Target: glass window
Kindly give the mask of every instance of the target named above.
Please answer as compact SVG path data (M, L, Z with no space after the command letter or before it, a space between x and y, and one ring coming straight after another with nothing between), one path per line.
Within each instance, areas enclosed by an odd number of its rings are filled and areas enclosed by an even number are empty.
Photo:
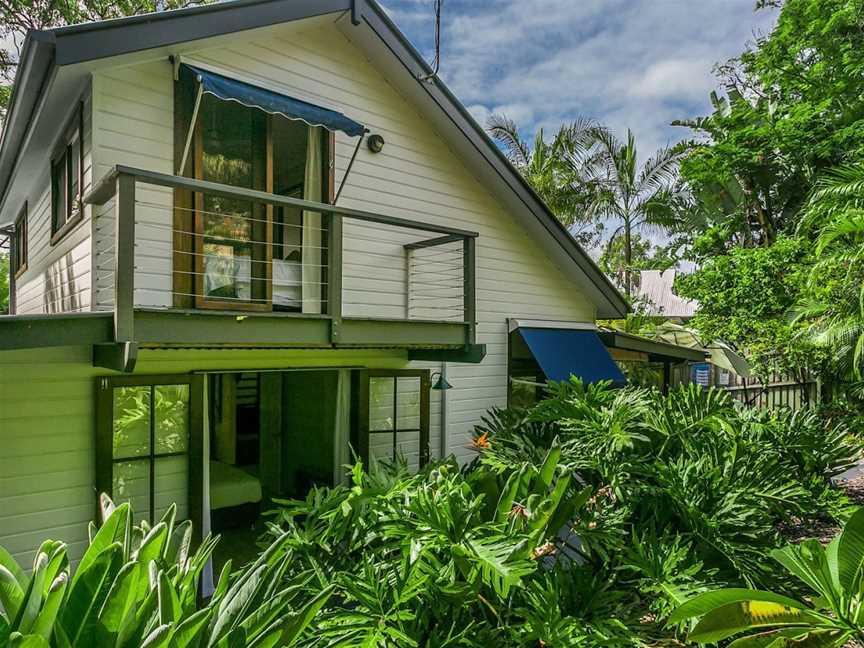
M424 403L423 390L428 390L428 381L417 375L405 376L369 376L369 418L368 423L370 460L393 460L404 457L410 469L416 470L425 462L428 428L428 403Z
M83 178L82 109L80 105L61 139L51 164L51 194L52 240L66 232L81 214L81 205Z
M105 421L100 422L99 429L110 433L110 443L96 442L101 447L107 447L101 458L97 450L97 475L104 475L102 479L97 478L100 490L110 489L110 494L116 503L130 502L137 519L147 519L152 523L159 520L172 502L177 504L179 520L189 516L189 457L191 425L190 409L191 403L190 382L178 382L174 379L154 379L152 384L141 384L141 379L135 379L133 384L123 384L123 379L102 379L105 383L99 393L100 398L109 401L107 409L100 405L100 410L110 417L110 425Z
M546 377L527 345L517 330L510 332L508 340L508 407L519 408L529 408L544 398L545 394Z
M16 277L25 271L27 267L27 256L28 252L27 239L28 235L27 224L27 204L25 203L16 219L14 229L14 246L12 250L12 270Z

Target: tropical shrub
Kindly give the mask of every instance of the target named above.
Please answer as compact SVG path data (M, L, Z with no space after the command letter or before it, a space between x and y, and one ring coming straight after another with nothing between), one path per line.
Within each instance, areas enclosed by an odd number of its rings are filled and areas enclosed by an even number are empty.
M285 584L284 577L292 560L285 538L276 539L256 561L234 574L227 563L207 605L199 606L199 581L218 539L207 537L193 553L191 522L176 523L176 507L172 505L157 525L133 524L129 504L114 505L104 494L100 500L103 523L98 529L91 524L90 543L73 574L64 543L48 540L37 551L30 576L0 547L0 647L27 648L92 646L170 648L294 646L308 624L330 595L332 588L322 588L311 600L300 599L301 584Z
M860 455L861 446L842 424L829 424L812 412L742 410L724 393L686 385L663 397L658 391L637 389L612 390L606 385L584 385L576 381L550 386L550 398L527 411L492 411L475 433L486 441L479 449L475 467L495 469L537 459L555 437L562 448L562 461L572 465L582 482L593 487L595 494L572 523L580 557L596 570L616 573L616 588L632 591L643 599L646 610L661 619L690 597L721 584L765 584L796 589L795 582L780 582L772 563L766 559L771 550L782 545L781 525L809 518L845 519L851 511L848 500L831 485L830 479L848 469Z
M736 648L755 647L817 646L821 648L843 647L851 640L864 641L864 522L864 509L860 509L849 519L842 532L825 548L816 539L774 550L771 555L788 572L806 586L808 595L806 601L773 592L738 588L728 588L704 593L688 601L677 609L670 619L673 624L693 618L699 619L687 637L691 642L714 643L744 634L729 645Z

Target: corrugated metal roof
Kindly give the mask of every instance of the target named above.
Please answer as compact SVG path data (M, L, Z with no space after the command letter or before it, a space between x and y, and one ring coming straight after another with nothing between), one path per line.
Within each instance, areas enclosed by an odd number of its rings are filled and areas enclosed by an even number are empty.
M659 316L684 319L692 317L698 307L698 302L682 298L674 293L673 288L676 272L673 268L667 271L647 270L640 272L640 284L636 290L634 296L637 300L641 298L646 301L649 314Z

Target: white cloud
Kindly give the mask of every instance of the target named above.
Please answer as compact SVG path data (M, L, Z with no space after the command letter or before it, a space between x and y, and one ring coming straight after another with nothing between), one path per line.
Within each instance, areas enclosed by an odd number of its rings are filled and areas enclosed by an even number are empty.
M581 116L594 118L622 132L629 127L635 132L643 156L668 143L689 135L687 131L669 126L671 120L709 113L708 93L717 85L711 67L740 53L756 30L768 31L775 17L771 12L753 13L754 0L495 0L446 0L445 4L441 75L481 124L491 112L505 112L530 137L538 126L554 131L560 124ZM389 11L421 51L430 53L433 30L433 4L431 0L388 0ZM399 13L411 16L403 25Z

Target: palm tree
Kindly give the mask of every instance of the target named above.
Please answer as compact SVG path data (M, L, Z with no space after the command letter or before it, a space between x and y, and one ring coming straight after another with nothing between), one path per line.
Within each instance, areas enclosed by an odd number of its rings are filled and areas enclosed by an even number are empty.
M494 114L487 120L487 129L491 136L503 149L509 160L541 198L560 222L565 225L574 237L584 244L589 242L594 233L585 228L592 223L591 205L595 202L598 186L591 176L594 133L601 127L587 119L578 119L569 124L562 125L551 141L547 142L542 127L535 135L533 145L523 140L515 122L503 115Z
M814 252L815 262L811 269L804 297L796 308L796 318L809 322L805 333L814 344L831 350L841 369L857 380L864 378L864 164L843 167L830 171L817 183L798 228L799 234L809 236L814 230L818 232Z
M629 299L632 293L632 262L634 233L645 230L671 228L676 224L680 211L679 207L682 200L682 193L677 183L679 162L683 151L682 147L668 147L661 149L639 168L635 137L628 128L626 141L622 142L606 128L592 128L591 133L592 153L589 165L592 173L591 181L597 183L601 189L594 194L590 212L618 224L607 242L610 247L623 235L624 261L624 290Z

